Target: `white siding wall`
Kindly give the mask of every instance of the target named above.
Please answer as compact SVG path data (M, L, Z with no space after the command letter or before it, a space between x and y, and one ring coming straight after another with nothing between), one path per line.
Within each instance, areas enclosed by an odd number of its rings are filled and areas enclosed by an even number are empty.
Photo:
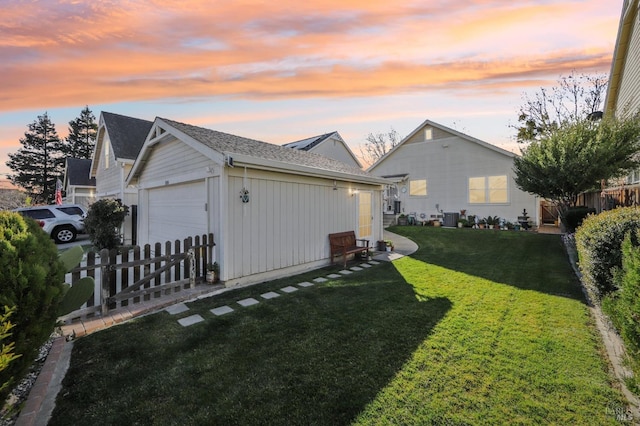
M348 150L342 142L332 139L330 139L323 142L317 146L312 149L311 152L323 155L329 158L335 159L349 165L356 167L360 167L356 162L351 155Z
M98 198L108 196L108 197L119 196L122 187L121 176L122 172L119 167L115 164L115 158L112 149L109 149L109 167L105 169L104 147L102 151L99 155L99 162L96 171L96 194ZM106 143L110 145L110 140L106 134L103 141L103 147Z
M250 192L250 203L242 204L239 193L245 184L244 169L237 168L229 170L226 204L228 225L223 232L227 233L225 240L225 264L224 279L228 280L326 259L329 255L328 233L352 230L357 231L356 201L345 184L339 184L339 190L333 191L333 181L290 176L282 174L247 170L246 185ZM364 186L360 186L360 190L371 189ZM375 191L374 198L378 198L379 191ZM375 206L380 212L379 201ZM381 218L377 215L374 223Z
M628 53L625 65L622 73L618 95L617 109L617 113L622 113L625 108L629 108L629 111L634 112L640 109L640 25L636 16L633 20L633 27L629 42Z
M139 181L143 185L150 182L162 181L169 177L175 177L188 174L195 172L204 172L211 163L210 159L176 139L169 141L164 141L152 147L152 151L147 159L147 165L140 176Z
M426 197L413 197L409 195L409 182L405 183L407 190L406 194L401 191L403 184L398 185L401 207L405 213L425 213L428 217L433 214L437 214L436 203L443 212L458 212L464 208L468 214L483 216L497 215L508 220L515 221L525 207L532 218L537 210L535 197L519 190L515 185L512 158L472 142L445 133L430 141L412 141L404 144L372 171L377 176L409 173L409 179L427 179L428 192ZM508 175L509 202L502 204L468 204L468 177L497 176Z

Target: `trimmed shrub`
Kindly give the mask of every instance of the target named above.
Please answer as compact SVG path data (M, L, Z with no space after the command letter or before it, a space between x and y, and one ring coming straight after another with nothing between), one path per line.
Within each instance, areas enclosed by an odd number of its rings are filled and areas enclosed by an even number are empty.
M603 212L594 216L588 216L577 230L576 235L576 244L579 260L579 266L585 283L598 299L615 290L616 286L613 279L614 269L622 267L622 255L621 246L626 235L631 232L632 240L636 238L636 230L640 228L640 208L632 207L627 207Z
M622 244L622 267L614 277L618 290L607 295L603 300L603 307L629 347L637 355L640 351L640 248L632 242L631 234L628 234ZM636 242L640 236L640 231L636 231Z
M14 353L20 357L12 361L5 370L0 371L0 383L8 383L8 387L0 391L0 397L3 401L11 388L13 378L18 379L22 377L33 362L39 349L52 333L57 319L57 311L62 292L64 277L64 267L58 259L58 252L53 242L35 221L12 212L0 211L0 306L15 306L16 310L11 319L14 326L11 330L11 335L6 338L7 344L14 344Z
M86 231L89 235L92 242L98 250L116 248L121 243L121 238L119 230L129 210L128 206L122 204L121 200L117 199L103 199L97 201L90 205L84 222Z
M564 215L563 222L566 228L566 232L571 233L575 232L578 227L581 226L585 218L590 214L596 214L595 208L589 208L585 206L578 206L574 207L570 207Z
M626 346L631 367L634 371L634 378L629 380L627 384L637 392L640 387L640 246L634 245L630 233L622 243L622 269L617 271L614 275L614 280L618 290L605 295L602 301L603 311L608 315L624 341ZM636 231L636 240L640 239L640 231Z

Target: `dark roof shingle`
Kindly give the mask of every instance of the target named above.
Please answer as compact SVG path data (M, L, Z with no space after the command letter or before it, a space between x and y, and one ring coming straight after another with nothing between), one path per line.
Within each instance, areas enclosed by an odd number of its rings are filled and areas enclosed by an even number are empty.
M67 162L66 174L67 180L69 185L80 186L95 186L96 182L95 178L90 178L91 160L89 159L85 159L67 158L66 162Z
M142 147L147 136L154 122L145 120L121 115L107 112L102 112L105 124L110 140L113 151L116 158L135 160Z

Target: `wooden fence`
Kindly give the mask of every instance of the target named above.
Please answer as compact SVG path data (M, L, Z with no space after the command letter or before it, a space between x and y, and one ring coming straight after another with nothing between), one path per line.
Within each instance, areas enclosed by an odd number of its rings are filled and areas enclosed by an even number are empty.
M96 283L93 295L81 309L58 319L62 322L97 314L106 315L110 310L180 291L185 288L192 288L205 277L207 264L214 262L213 249L215 245L213 234L186 238L182 243L177 239L173 242L157 243L153 246L147 244L142 248L135 246L127 250L117 249L110 250L104 249L98 253L88 252L85 262L70 272L67 282L73 283L85 276L92 276Z

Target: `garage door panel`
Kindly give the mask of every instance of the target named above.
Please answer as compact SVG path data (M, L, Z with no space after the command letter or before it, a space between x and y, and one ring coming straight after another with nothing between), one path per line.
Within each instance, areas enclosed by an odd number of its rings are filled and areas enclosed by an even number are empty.
M207 218L205 209L206 193L204 181L197 181L188 183L157 188L149 190L149 210L148 219L149 243L182 240L190 236L201 235L207 233Z

